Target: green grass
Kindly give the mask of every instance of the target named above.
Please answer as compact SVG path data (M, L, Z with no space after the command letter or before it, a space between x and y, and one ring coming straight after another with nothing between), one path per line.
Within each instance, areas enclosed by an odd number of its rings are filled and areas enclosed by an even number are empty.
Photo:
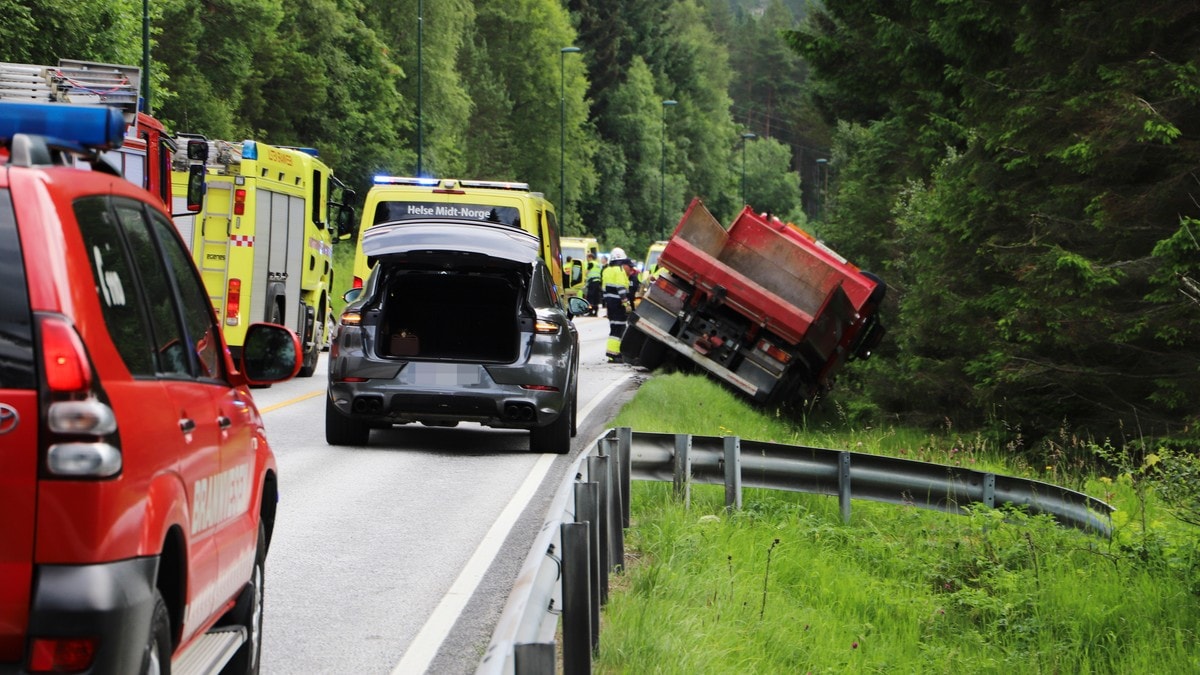
M343 294L352 287L353 275L353 262L356 245L356 241L352 238L336 242L333 247L334 285L330 290L331 302L335 318L340 316L341 311L347 303L342 298Z
M670 483L633 483L633 526L626 535L627 570L612 578L613 590L604 611L596 671L630 673L792 673L815 672L962 673L1200 673L1197 639L1200 621L1200 564L1195 531L1172 520L1145 487L1129 475L1069 475L1064 467L1012 460L1011 448L982 438L887 429L844 429L832 421L794 425L782 417L763 414L704 378L676 374L651 378L613 423L638 430L720 435L896 455L936 462L970 464L992 471L1070 484L1118 506L1111 540L1057 527L1050 519L1004 510L979 510L964 517L870 502L855 502L851 524L843 525L835 498L748 489L741 513L725 514L723 487L694 485L690 512L672 500Z

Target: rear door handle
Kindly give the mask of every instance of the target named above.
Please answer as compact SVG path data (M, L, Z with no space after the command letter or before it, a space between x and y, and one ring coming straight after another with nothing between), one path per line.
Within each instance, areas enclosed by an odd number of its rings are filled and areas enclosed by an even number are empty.
M179 420L179 426L182 432L186 434L194 431L196 427L195 421L189 418L183 418Z
M227 430L232 426L232 420L228 417L223 415L219 415L217 419L219 426L222 431Z

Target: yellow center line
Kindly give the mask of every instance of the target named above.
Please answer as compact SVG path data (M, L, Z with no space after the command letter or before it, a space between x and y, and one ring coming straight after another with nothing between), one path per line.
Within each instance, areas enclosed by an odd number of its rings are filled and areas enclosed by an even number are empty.
M259 409L260 413L266 413L306 400L311 399L326 393L326 391L322 389L305 394L286 401L269 406L263 407Z

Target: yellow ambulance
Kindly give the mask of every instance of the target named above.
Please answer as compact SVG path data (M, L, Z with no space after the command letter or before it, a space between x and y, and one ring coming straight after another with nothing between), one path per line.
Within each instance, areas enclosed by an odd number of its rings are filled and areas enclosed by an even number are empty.
M553 206L541 193L531 191L527 183L445 178L431 178L376 176L363 205L357 247L354 260L352 288L362 288L371 272L362 249L362 234L369 228L378 224L408 220L451 219L496 222L519 228L538 237L542 247L541 256L550 270L561 294L563 274L562 254L557 220Z
M594 254L594 264L599 265L599 247L597 239L589 236L583 237L561 237L560 242L563 258L563 282L564 291L567 296L578 296L583 297L586 285L587 261L586 257L588 253Z

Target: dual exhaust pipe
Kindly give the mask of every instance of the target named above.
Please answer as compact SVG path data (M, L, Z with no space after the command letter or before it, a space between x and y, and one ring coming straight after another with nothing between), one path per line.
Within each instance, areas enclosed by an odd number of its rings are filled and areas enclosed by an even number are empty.
M504 406L503 415L505 420L526 422L533 421L536 417L536 411L534 407L531 403L523 402L507 402Z

